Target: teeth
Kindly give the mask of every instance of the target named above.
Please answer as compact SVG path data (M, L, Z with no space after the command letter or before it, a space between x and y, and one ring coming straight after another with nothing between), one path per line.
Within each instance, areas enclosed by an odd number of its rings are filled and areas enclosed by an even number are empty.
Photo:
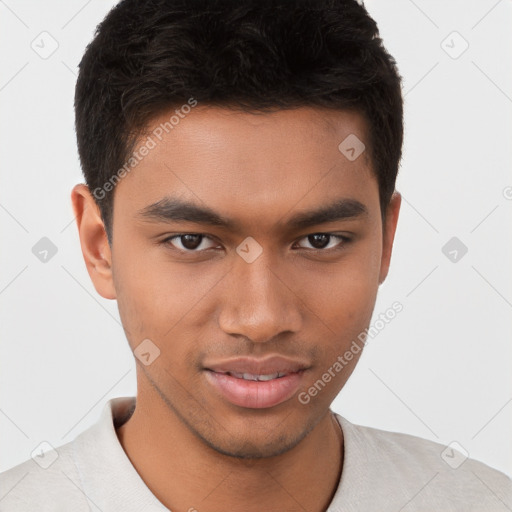
M278 377L278 373L274 373L276 374L266 375L260 375L257 380L264 381L266 381L274 379Z
M248 373L244 373L228 372L233 376L240 379L255 381L267 381L285 376L286 373L279 372L271 374L263 375L256 375Z

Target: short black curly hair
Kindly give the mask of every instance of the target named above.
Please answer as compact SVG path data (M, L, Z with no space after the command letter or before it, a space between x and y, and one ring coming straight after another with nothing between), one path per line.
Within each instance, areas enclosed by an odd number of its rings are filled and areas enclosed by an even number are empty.
M369 126L367 145L379 187L382 220L394 189L402 152L403 132L403 103L400 77L394 60L385 49L376 24L363 5L354 0L121 0L100 24L80 63L75 95L76 132L80 159L86 183L93 194L100 210L110 245L112 241L113 202L115 186L104 187L129 159L136 142L152 119L170 109L195 101L201 104L234 108L253 113L307 106L326 107L332 109L354 109L364 116Z

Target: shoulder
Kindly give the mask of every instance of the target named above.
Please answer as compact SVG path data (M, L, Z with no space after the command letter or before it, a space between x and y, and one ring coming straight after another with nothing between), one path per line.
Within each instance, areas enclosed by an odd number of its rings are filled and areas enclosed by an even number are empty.
M88 504L81 489L80 476L73 459L73 441L27 460L0 474L0 509L4 512L26 512L34 510L40 512L89 511Z
M374 428L357 425L353 425L354 429L361 438L365 440L369 449L378 457L383 456L387 459L391 457L395 460L396 464L410 467L413 462L421 462L422 466L427 468L447 470L451 474L464 475L469 472L476 471L482 471L498 480L508 484L512 481L507 475L490 467L484 463L471 458L469 453L457 442L453 442L447 445L404 433L386 431Z
M442 444L407 434L386 431L353 424L337 414L345 436L347 464L356 469L359 474L364 473L368 492L372 489L377 492L388 493L396 491L395 496L402 494L404 500L418 493L414 500L418 507L437 504L439 510L506 510L512 507L512 480L503 473L471 458L465 449L459 443ZM359 462L353 460L358 457Z

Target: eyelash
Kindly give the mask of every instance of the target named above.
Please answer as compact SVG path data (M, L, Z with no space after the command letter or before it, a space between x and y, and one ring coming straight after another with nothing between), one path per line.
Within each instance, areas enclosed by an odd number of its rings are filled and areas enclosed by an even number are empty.
M345 249L343 248L353 240L349 237L333 233L325 232L314 232L302 237L297 241L300 241L313 235L325 235L334 238L338 238L341 242L334 247L326 249L305 248L301 247L301 249L318 252L329 253L333 251L339 251ZM179 234L175 234L168 237L161 241L161 244L168 246L173 250L186 254L199 254L213 248L214 247L200 250L190 250L192 249L185 250L174 247L169 243L174 239L189 235L199 236L203 237L200 243L202 243L203 239L209 239L215 241L209 236L202 233L181 233Z

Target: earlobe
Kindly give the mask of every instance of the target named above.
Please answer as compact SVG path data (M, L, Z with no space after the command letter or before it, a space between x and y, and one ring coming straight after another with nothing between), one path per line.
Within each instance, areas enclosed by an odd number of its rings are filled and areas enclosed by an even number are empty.
M385 224L383 227L383 242L381 264L379 280L379 284L382 284L388 275L393 245L399 214L401 203L401 195L399 192L395 191L392 196L388 205Z
M116 294L112 274L112 256L100 211L86 184L78 184L72 189L71 200L77 224L82 252L87 270L97 292L106 299L116 299Z

